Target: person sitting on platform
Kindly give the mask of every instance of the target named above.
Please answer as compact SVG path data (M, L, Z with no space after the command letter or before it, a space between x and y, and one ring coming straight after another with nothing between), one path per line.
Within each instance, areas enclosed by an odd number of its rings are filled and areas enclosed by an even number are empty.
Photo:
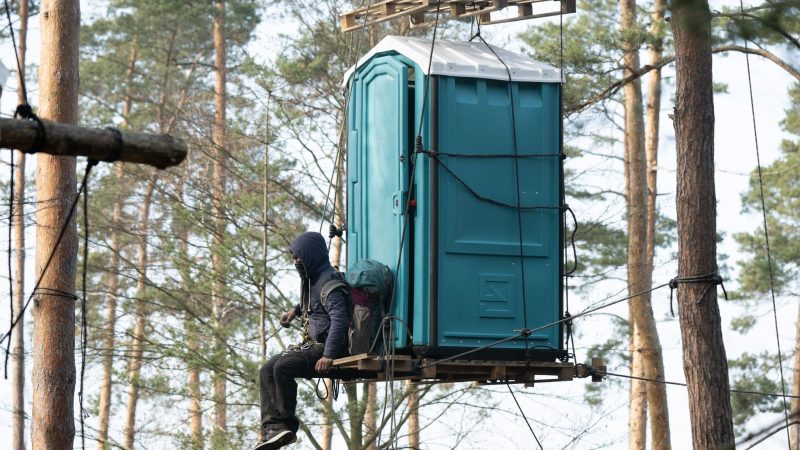
M322 286L334 277L335 271L329 261L328 251L323 235L313 232L307 232L297 237L289 246L301 281L301 302L281 316L280 323L286 328L298 315L303 317L303 342L299 345L293 345L271 359L260 368L260 403L263 438L252 450L274 450L290 444L296 441L299 421L295 414L297 403L297 378L312 378L328 372L334 359L347 355L346 337L349 324L346 294L339 289L330 292L323 306L320 296Z

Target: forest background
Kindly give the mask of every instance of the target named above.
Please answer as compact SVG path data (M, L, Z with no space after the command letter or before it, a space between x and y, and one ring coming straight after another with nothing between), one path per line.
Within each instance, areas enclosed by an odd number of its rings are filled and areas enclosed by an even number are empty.
M410 33L430 37L430 28L407 30L395 24L353 37L334 34L335 12L347 9L347 2L227 2L227 110L224 152L214 142L214 47L210 31L215 11L205 2L83 1L81 124L173 132L189 140L192 154L183 166L163 173L122 165L100 167L90 184L89 335L86 408L88 445L102 433L100 419L104 360L112 359L107 446L169 449L179 444L220 448L241 447L254 442L257 419L255 371L262 358L258 332L259 300L264 292L270 316L294 301L294 285L284 251L287 241L302 229L317 229L333 167L342 99L338 81L359 47L361 54L383 34ZM720 301L732 382L760 391L780 392L772 311L759 274L747 265L761 256L742 232L758 236L759 210L751 205L743 215L742 196L752 199L751 176L755 158L745 59L736 53L715 56L718 228L726 287L738 300ZM621 184L608 182L623 173L620 92L598 106L567 117L566 141L573 155L568 161L571 200L581 226L577 249L583 264L570 296L572 312L625 295L625 202ZM583 381L515 390L544 448L627 448L628 384L609 378L600 390L585 388ZM445 385L423 391L418 419L425 448L491 448L534 448L531 436L506 389ZM770 61L752 56L753 87L762 163L791 179L797 175L796 152L798 94L788 95L796 79ZM565 32L568 83L600 85L621 74L611 69L622 53L612 37L595 34L619 21L616 2L578 2L579 12L564 23L584 32ZM789 238L799 229L789 196L775 188L769 207L788 202L781 224L779 267L778 326L787 381L794 356L796 301L793 278L798 259ZM622 305L576 323L576 351L579 362L597 354L607 358L610 372L628 373L626 306ZM483 27L482 34L492 44L557 63L551 50L558 39L557 21L534 21L509 27ZM674 218L674 153L671 124L670 69L666 67L658 173L659 211L663 217ZM662 345L666 380L684 381L677 319L670 316L669 289L653 294L653 308ZM781 417L774 401L754 403L743 400L737 406L739 436L775 422ZM685 387L667 387L674 448L689 448L688 415ZM392 442L394 424L401 441L408 441L413 408L397 400L396 418L381 424L380 446ZM666 225L664 244L656 255L654 285L676 276L675 248ZM334 423L334 449L369 435L358 437L343 396L335 405L342 420ZM798 49L774 37L747 36L799 68ZM36 16L29 31L29 91L35 106ZM306 407L308 428L319 440L327 415L318 405ZM267 323L266 349L269 354L295 339ZM0 426L10 429L9 382L0 383ZM442 32L445 39L469 39L471 24L449 23ZM741 30L719 19L719 39L742 42ZM375 386L380 407L392 392L402 401L411 393L400 383L393 391ZM15 106L13 78L2 99L2 113L9 116ZM115 328L109 332L108 298L117 297ZM6 37L0 56L7 67L13 67L13 53ZM786 448L785 436L779 433L760 448ZM34 192L27 193L27 225L33 230ZM226 411L220 411L216 388L226 383ZM212 182L219 162L225 175L222 191ZM303 404L319 405L309 384L304 389ZM581 53L592 38L608 48ZM261 258L265 229L269 250L266 266ZM268 218L263 218L263 187L268 189ZM7 448L11 431L1 430L0 446ZM641 5L640 20L646 29L648 5ZM28 161L29 181L35 176L35 157ZM26 242L28 256L34 253L33 233ZM717 12L738 4L711 3ZM189 417L202 418L198 435ZM227 263L213 267L213 254ZM132 373L132 362L139 360L140 373ZM797 37L796 16L790 34ZM118 273L115 287L108 274Z

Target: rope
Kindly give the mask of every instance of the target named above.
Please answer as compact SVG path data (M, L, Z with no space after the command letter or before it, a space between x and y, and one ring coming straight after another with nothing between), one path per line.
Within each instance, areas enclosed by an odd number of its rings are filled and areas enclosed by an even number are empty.
M79 407L82 449L85 449L85 445L84 420L88 418L88 414L84 408L84 378L86 366L86 352L88 337L86 299L87 295L87 275L89 235L88 206L88 187L86 187L83 197L83 213L84 231L83 254L82 277L81 319L81 360L79 398ZM98 164L98 160L89 159L87 163L87 168L85 182L92 167Z
M14 297L13 282L12 253L14 206L14 180L15 176L14 171L14 152L11 152L10 161L10 166L9 215L8 244L7 252L8 262L9 297L10 310L9 327L13 326L14 314ZM8 379L8 360L10 355L11 339L9 339L6 347L4 368L4 379Z
M453 356L439 360L433 362L425 365L421 365L420 369L431 367L450 361L461 358L472 353L487 349L518 338L520 336L525 337L533 333L588 315L603 309L620 303L637 297L664 287L669 286L669 283L664 283L645 290L613 301L597 307L587 309L577 314L554 321L532 329L527 329L515 330L516 334L490 343L481 347L474 348Z
M93 165L87 164L83 180L75 197L59 233L52 250L46 261L30 295L26 301L22 310L17 317L11 324L8 331L0 339L0 344L7 339L9 339L15 327L24 316L24 314L33 298L38 295L43 295L54 296L68 299L77 300L77 296L71 293L50 288L44 288L40 287L43 278L50 266L54 258L55 253L64 237L66 230L69 225L81 195L86 186L89 174Z
M789 407L786 401L786 385L784 374L783 361L779 334L773 270L766 210L762 169L756 121L749 55L749 52L745 52L751 111L753 126L758 175L760 199L762 208L762 214L770 284L770 292L771 296L779 365L781 380L781 388L783 395L783 406L786 428L787 442L791 443L789 427ZM740 0L740 11L744 15L743 1ZM745 38L745 49L748 50L748 43Z
M350 98L348 89L349 83L346 83L344 89L344 105L342 113L342 120L340 129L336 155L334 159L334 164L330 178L331 182L328 187L322 213L319 232L321 233L323 226L331 192L337 172L339 158L341 157L343 148L345 131L349 109L349 102ZM362 39L355 39L351 37L350 45L348 47L348 53L352 48L352 41L356 40L355 51L348 55L353 57L353 67L358 63L361 42L368 29L367 24L368 14L364 14L364 25L361 32ZM331 221L330 219L331 229L330 234L336 235L341 238L341 232L344 228L337 230L335 225L336 203L335 197L339 191L338 185L334 194L334 198L332 202ZM373 0L368 0L366 10L368 11ZM329 251L333 237L331 235L328 245Z
M695 276L676 277L670 280L669 284L670 290L670 311L672 316L675 316L673 308L673 293L679 284L709 283L697 301L700 302L705 296L711 285L719 285L722 287L725 299L728 300L727 291L725 290L722 277L716 271L711 273L703 275Z
M439 165L471 195L481 201L505 208L521 211L542 210L553 209L560 210L564 209L564 206L552 206L546 205L526 206L522 206L518 204L511 204L499 201L485 196L479 193L460 177L442 161L437 152L426 150L417 150L414 152L424 154L436 160Z
M508 84L507 87L510 103L512 133L512 141L514 160L515 177L516 199L516 205L518 232L518 240L523 310L523 327L527 330L528 324L525 264L523 229L521 203L521 192L518 143L517 138L517 133L515 104L512 75L509 67L487 42L483 38L479 33L476 35L503 66L506 71ZM526 357L528 358L529 341L525 339Z
M409 193L406 203L398 255L396 264L391 297L387 312L391 314L396 297L400 265L402 261L403 250L408 227L413 196L411 191L414 185L418 152L422 151L422 128L427 107L431 75L430 74L435 46L440 14L441 2L437 3L427 70L428 75L423 86L423 97L419 119L419 124L415 141L415 150L410 159L410 174L407 189ZM385 334L385 327L388 322L390 343L384 340L384 354L392 356L395 350L394 341L394 329L392 321L384 321L381 326ZM393 357L386 372L386 382L389 383L390 398L394 406L394 383L393 379L394 369ZM390 436L394 438L393 445L397 447L397 437L395 422L395 412L394 407L391 412L391 426L392 432ZM385 412L386 401L384 401L384 411L382 411L382 419L385 423ZM377 446L380 447L380 434L377 440Z
M509 383L505 383L514 400L524 420L536 442L540 450L544 450L534 431L521 406L517 399L515 394Z
M654 383L677 386L687 387L688 385L685 383L670 381L660 380L623 374L593 370L590 370L590 375L594 374L602 376L612 376L637 380ZM739 394L772 397L778 397L800 399L800 396L778 393L768 393L756 391L735 389L729 389L729 392Z

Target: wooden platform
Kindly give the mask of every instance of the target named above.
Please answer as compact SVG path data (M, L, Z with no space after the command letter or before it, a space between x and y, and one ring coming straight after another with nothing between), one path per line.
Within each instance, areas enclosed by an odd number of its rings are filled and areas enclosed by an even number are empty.
M377 355L361 354L335 360L332 365L337 369L336 377L346 381L355 381L410 380L421 383L460 382L475 382L483 384L510 383L523 383L529 385L545 382L566 381L593 375L591 368L582 364L564 363L558 362L459 360L414 359L406 355L398 355L388 358ZM606 369L598 364L597 369L602 372ZM602 361L593 361L593 364Z
M375 2L367 7L363 7L346 13L340 16L342 30L346 32L383 22L401 18L409 20L412 26L416 26L432 23L435 19L437 7L439 8L439 20L477 17L478 21L482 24L495 24L572 13L576 12L576 0L557 0L561 7L549 8L534 8L534 4L538 3L542 5L557 3L551 0L386 0ZM510 7L516 7L517 12L516 16L509 16L493 20L491 14Z

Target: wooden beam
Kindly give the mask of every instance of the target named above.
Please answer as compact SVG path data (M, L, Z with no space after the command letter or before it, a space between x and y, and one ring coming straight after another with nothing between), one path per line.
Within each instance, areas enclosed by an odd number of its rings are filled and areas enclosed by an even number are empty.
M409 18L412 25L418 26L430 23L430 18L439 7L440 21L458 18L465 18L477 16L482 24L493 24L555 15L575 13L575 0L560 0L560 6L558 10L537 14L533 13L532 3L542 3L550 0L478 0L474 1L454 0L385 0L366 7L359 8L340 15L341 29L346 32L356 30L371 25L399 18ZM516 5L518 9L516 17L491 20L491 13L502 10Z
M162 169L180 164L186 156L187 146L184 141L171 135L120 131L121 146L116 132L109 129L82 127L43 120L45 140L36 152L60 156L81 156L101 161L108 160L116 156L116 160L133 163L146 164ZM34 121L2 118L0 122L0 147L28 151L36 142L38 125Z

